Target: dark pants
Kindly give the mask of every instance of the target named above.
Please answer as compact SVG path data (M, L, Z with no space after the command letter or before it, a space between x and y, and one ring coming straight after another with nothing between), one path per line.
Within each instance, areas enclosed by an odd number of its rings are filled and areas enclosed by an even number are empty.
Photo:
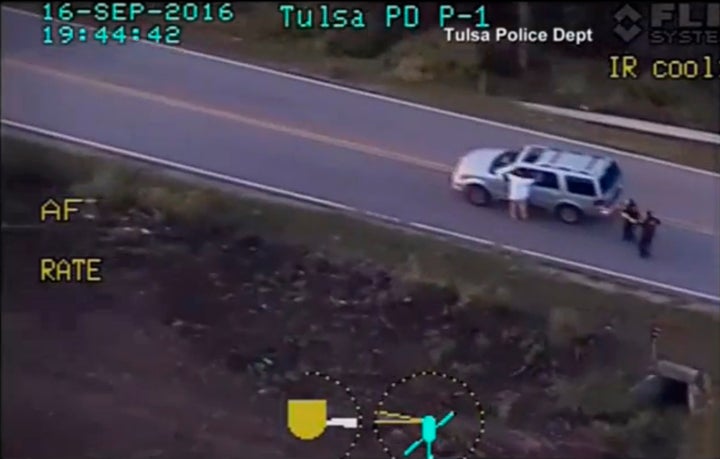
M650 257L651 253L650 252L652 242L652 238L641 238L638 245L640 257L645 258L646 258Z
M633 224L625 222L623 226L623 237L622 237L624 241L634 241L635 239L635 228Z

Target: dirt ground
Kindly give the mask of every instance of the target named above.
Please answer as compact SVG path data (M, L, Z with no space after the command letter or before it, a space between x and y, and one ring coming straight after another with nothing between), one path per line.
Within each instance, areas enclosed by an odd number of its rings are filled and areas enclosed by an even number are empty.
M382 409L417 416L455 411L458 416L443 429L435 451L437 458L462 456L478 437L476 457L494 454L516 457L610 457L593 421L579 414L558 411L552 388L590 369L603 372L611 367L617 354L611 332L596 334L591 342L551 352L543 333L546 324L499 306L460 305L453 289L400 283L381 268L363 260L335 261L319 252L265 240L261 236L211 233L163 224L153 214L136 211L121 215L100 211L73 223L35 225L3 228L3 356L2 457L9 459L159 458L340 458L360 436L351 458L383 458L382 444L396 458L418 435L418 426L379 426L380 442L372 430L373 412L387 389ZM357 404L364 422L358 431L329 428L320 440L305 443L290 436L286 423L286 401L299 398L328 399L330 416L354 417ZM37 262L41 256L103 256L103 282L91 284L38 284ZM46 194L34 183L21 190L5 188L5 219L31 221ZM431 375L418 375L405 384L390 385L401 378L422 371L441 371L458 381ZM310 372L319 372L346 385L355 400L340 386Z

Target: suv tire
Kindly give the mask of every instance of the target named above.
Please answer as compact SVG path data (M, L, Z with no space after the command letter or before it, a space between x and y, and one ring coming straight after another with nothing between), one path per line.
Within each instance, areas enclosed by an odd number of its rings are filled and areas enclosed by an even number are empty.
M564 204L557 207L556 212L556 216L564 223L570 225L574 225L580 223L584 217L583 213L580 209L575 206L567 204Z
M488 206L491 202L492 198L490 194L487 189L480 185L469 185L465 187L464 192L466 199L472 204L476 206L483 207Z

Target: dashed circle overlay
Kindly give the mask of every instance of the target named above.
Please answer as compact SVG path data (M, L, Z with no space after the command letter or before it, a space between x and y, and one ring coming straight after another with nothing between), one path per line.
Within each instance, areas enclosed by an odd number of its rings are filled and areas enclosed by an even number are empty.
M358 444L361 436L362 422L363 418L362 415L362 411L357 399L349 387L340 381L330 376L320 372L314 371L306 371L303 375L311 377L317 377L342 389L348 396L356 413L356 416L358 420L358 425L353 438L348 448L340 457L340 459L348 459L355 448Z
M463 456L457 459L467 459L475 453L485 431L485 414L482 406L475 393L466 382L462 381L451 375L436 371L421 371L402 378L392 384L386 389L377 405L375 412L382 411L385 401L393 390L399 386L421 377L429 376L442 378L458 385L461 386L470 397L479 414L479 432L468 449ZM392 459L401 459L394 455L382 437L380 431L378 424L373 423L373 431L385 453Z

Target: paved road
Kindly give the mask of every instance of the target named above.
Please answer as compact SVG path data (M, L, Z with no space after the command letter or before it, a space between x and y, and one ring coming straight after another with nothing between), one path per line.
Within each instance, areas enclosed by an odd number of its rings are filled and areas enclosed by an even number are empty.
M719 295L720 261L717 232L719 178L626 157L620 158L633 194L675 223L663 227L656 246L657 256L652 262L639 260L631 250L617 241L617 229L600 224L582 228L567 227L550 220L537 220L524 225L509 221L502 211L471 209L448 190L446 170L461 152L477 144L502 146L549 142L535 135L432 113L240 67L205 60L143 44L106 46L87 44L64 47L43 47L40 43L40 20L3 10L2 31L2 117L35 126L339 202L353 206L504 243L712 295ZM568 143L571 148L587 150Z

